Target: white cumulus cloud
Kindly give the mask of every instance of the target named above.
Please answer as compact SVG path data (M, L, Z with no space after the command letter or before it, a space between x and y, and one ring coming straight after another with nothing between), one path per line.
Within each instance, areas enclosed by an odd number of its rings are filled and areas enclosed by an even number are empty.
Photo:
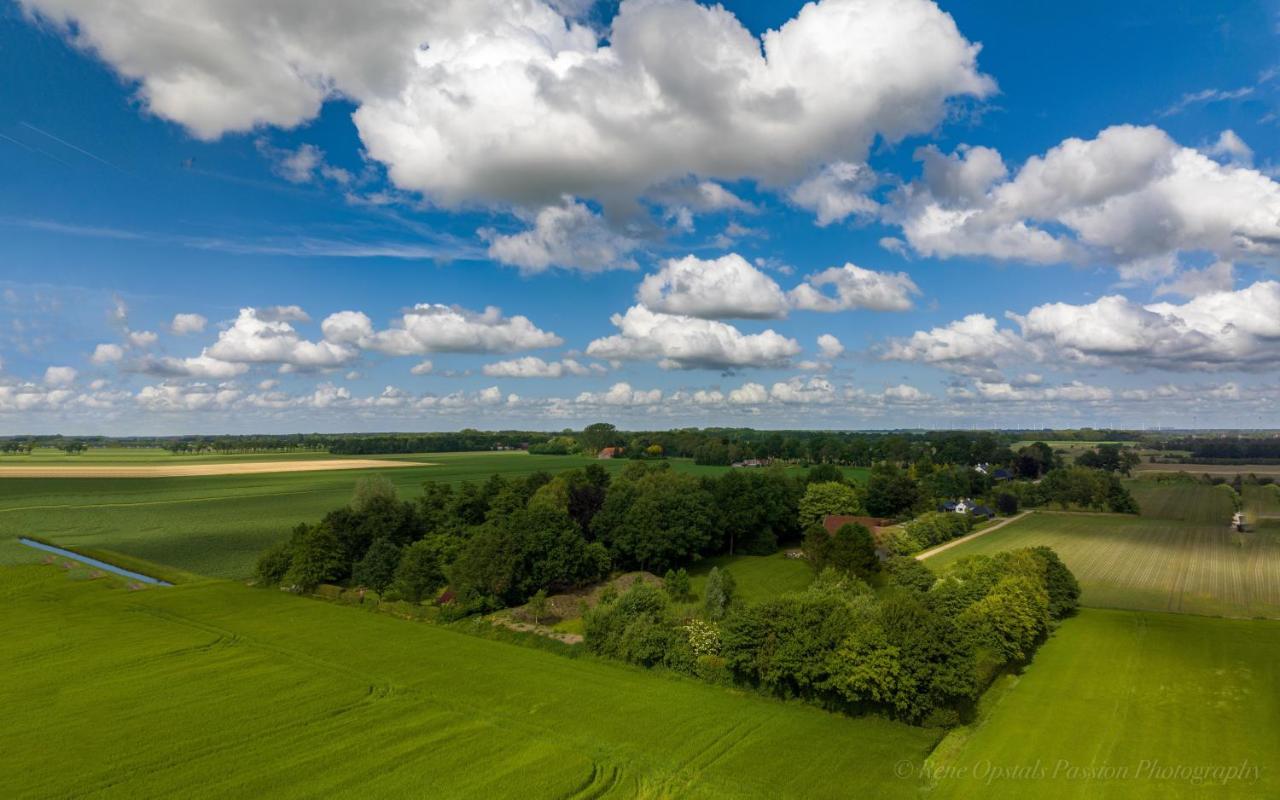
M653 311L712 319L721 318L765 319L785 316L788 305L786 296L776 282L735 252L714 259L704 260L692 255L665 261L659 271L645 277L638 288L636 299Z
M642 305L635 305L622 314L613 314L610 321L619 329L619 334L594 340L588 345L587 354L594 357L625 360L656 360L663 368L719 368L782 366L802 350L797 342L770 329L756 334L745 334L732 325L718 321L654 312Z

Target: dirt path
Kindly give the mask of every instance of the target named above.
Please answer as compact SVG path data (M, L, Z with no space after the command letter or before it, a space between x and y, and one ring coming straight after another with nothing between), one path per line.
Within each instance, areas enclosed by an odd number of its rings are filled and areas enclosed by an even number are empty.
M327 459L329 460L236 462L193 464L102 465L59 466L0 465L0 478L136 478L181 477L322 471L358 469L435 466L431 463L365 459Z
M923 560L944 551L984 535L998 530L1027 516L1033 512L1028 510L1020 513L1015 516L1002 521L982 530L948 542L916 555L916 560Z

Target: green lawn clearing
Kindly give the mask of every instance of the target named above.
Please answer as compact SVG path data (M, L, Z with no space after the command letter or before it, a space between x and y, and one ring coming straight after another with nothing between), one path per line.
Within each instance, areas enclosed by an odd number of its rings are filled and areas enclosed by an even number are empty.
M762 602L790 592L802 591L813 581L814 573L808 562L801 559L787 558L783 551L767 556L721 556L702 560L690 570L691 584L694 592L701 599L707 575L714 566L733 574L739 598L750 604Z

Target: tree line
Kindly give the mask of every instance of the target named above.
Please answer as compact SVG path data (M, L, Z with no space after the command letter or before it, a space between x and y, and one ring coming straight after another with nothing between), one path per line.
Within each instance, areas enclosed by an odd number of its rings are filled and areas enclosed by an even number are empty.
M937 577L918 560L898 558L886 562L887 586L877 593L864 579L877 568L867 563L815 563L821 570L806 590L754 605L743 604L735 595L731 573L714 569L708 578L701 614L690 619L680 615L679 594L642 581L620 595L607 597L585 616L585 646L594 654L648 667L662 667L722 684L743 686L783 698L798 698L847 714L879 713L915 724L949 726L969 718L978 695L1003 669L1027 663L1058 621L1075 612L1080 592L1074 576L1050 548L1040 547L961 559Z

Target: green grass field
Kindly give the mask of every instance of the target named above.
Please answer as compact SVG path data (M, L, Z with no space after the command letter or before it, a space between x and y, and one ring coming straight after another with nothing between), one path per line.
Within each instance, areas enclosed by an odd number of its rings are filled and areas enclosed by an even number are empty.
M0 633L7 645L0 649L0 706L7 710L0 731L0 774L6 797L79 797L124 794L134 797L736 797L913 797L920 782L896 778L894 763L925 758L938 734L872 718L852 720L813 708L586 658L575 658L221 580L132 593L109 580L76 580L56 566L0 567Z
M1231 487L1196 483L1143 481L1138 480L1126 482L1126 486L1137 502L1143 517L1179 520L1228 526L1235 509Z
M941 798L1161 798L1272 798L1280 796L1280 662L1280 624L1266 621L1212 619L1198 616L1087 609L1063 624L1021 676L1007 678L984 698L983 719L971 729L959 729L942 742L930 764L933 789L927 796ZM1238 778L1230 779L1229 768L1236 768ZM1206 776L1205 771L1214 767L1222 771Z
M964 556L1046 544L1055 549L1078 578L1083 590L1082 602L1089 606L1241 617L1280 617L1280 529L1236 535L1224 524L1208 525L1184 521L1119 515L1047 513L1041 512L931 557L925 563L937 570Z
M259 552L286 538L297 523L317 521L324 513L349 502L356 480L367 474L383 474L397 486L405 499L419 496L423 481L482 481L495 472L513 477L539 471L554 473L595 463L617 473L627 465L627 460L599 460L578 456L535 456L519 452L402 454L386 459L426 462L420 467L398 467L394 469L166 478L0 478L0 563L30 560L25 550L12 544L12 538L32 534L63 545L110 550L213 577L240 578L250 575ZM672 469L696 475L720 475L729 468L697 465L687 459L671 459ZM160 451L148 451L153 459L187 459ZM75 466L82 456L60 456L64 463ZM853 478L866 472L852 468L845 471Z

